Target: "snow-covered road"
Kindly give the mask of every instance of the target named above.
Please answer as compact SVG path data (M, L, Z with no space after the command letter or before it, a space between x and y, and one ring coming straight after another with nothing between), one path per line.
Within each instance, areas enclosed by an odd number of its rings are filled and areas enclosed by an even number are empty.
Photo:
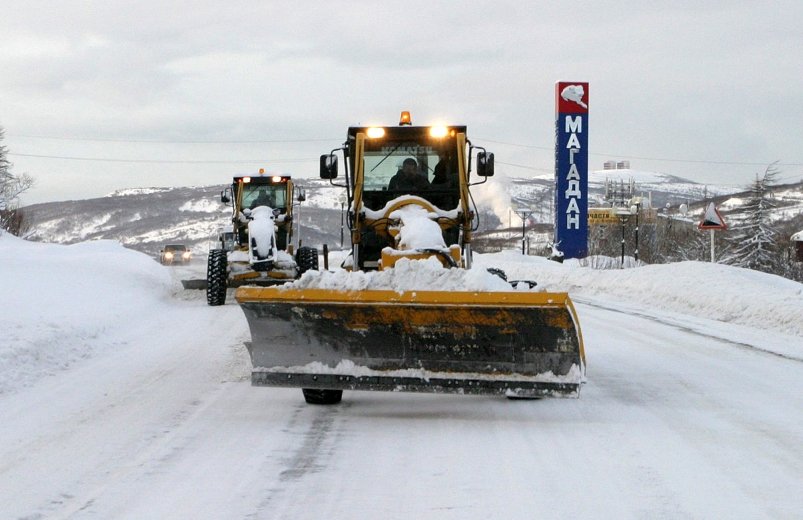
M0 518L267 518L462 518L799 518L803 503L799 490L803 475L803 361L719 339L716 327L699 334L699 322L685 324L675 314L635 314L600 299L582 298L578 306L588 357L588 381L577 400L511 401L497 397L347 392L340 406L306 406L300 390L250 387L247 354L241 343L249 336L244 317L236 304L208 308L201 292L177 292L140 322L106 332L110 348L0 396Z
M306 406L299 390L251 388L242 341L248 332L237 305L209 309L201 299L177 300L174 310L142 341L0 400L4 427L0 433L0 518L310 518L360 516L391 518L562 518L573 517L662 518L794 518L803 508L799 491L803 457L801 431L803 392L800 362L727 344L651 320L579 304L589 356L589 380L579 400L510 401L497 398L348 392L341 407Z

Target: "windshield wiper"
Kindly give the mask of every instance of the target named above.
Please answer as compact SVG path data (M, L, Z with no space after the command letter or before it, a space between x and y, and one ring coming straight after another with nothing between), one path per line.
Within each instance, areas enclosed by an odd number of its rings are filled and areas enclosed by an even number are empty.
M377 168L392 154L400 147L402 143L399 143L384 157L383 157L381 161L380 161L369 171L372 172Z

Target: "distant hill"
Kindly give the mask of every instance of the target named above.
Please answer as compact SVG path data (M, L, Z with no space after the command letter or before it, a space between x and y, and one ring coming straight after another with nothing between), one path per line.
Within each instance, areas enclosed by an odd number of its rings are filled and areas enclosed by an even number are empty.
M230 223L231 208L219 202L224 185L198 187L144 188L123 190L98 198L36 204L24 208L29 225L31 240L68 244L87 240L114 239L128 247L156 256L163 245L169 243L185 243L197 254L205 254L216 239L218 232ZM534 223L551 224L554 181L549 178L513 178L493 177L486 184L473 187L472 194L479 209L480 221L479 233L510 227L515 229L522 224L514 209L522 207L532 209ZM650 198L654 207L664 208L667 203L673 208L684 202L691 208L702 208L704 196L714 197L726 212L738 212L740 195L730 188L703 185L670 175L629 170L594 170L589 177L589 188L592 205L601 204L606 184L634 182L637 194ZM339 248L341 237L341 203L344 190L320 179L300 179L296 182L306 189L307 199L297 210L300 221L300 236L304 244L320 247L325 243L331 248ZM786 213L803 214L803 187L798 184L778 188L776 198ZM343 235L345 244L350 240L346 228Z

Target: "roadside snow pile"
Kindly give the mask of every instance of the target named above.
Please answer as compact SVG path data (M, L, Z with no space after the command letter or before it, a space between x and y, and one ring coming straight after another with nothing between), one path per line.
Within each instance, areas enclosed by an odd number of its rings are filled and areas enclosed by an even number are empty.
M0 344L0 393L26 386L45 376L106 349L115 349L105 335L107 331L128 327L135 337L137 327L147 326L148 319L165 303L175 286L168 272L146 255L127 249L115 241L86 242L68 246L28 242L3 232L0 236L0 262L2 277L3 297L0 301L0 328L3 340Z
M297 281L281 286L285 288L307 288L332 289L345 291L374 290L389 290L401 293L405 291L466 291L470 292L507 291L513 290L507 282L483 269L446 269L434 256L424 260L412 260L404 258L397 261L393 269L371 272L352 272L343 270L331 271L308 271Z
M692 261L669 264L645 265L637 268L603 270L580 266L575 259L561 264L542 258L524 256L511 251L489 255L477 255L474 262L477 267L500 267L505 270L509 279L531 279L537 281L540 289L552 292L568 291L572 297L590 297L608 302L624 302L637 308L676 312L697 317L794 335L803 337L803 284L777 276L751 270L718 264Z

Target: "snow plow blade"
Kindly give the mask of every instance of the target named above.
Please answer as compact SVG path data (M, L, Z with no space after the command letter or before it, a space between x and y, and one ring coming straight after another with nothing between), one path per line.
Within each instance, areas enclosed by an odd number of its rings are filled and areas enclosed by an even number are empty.
M408 291L365 290L348 292L325 289L267 288L244 287L237 290L236 297L244 312L250 328L252 340L248 346L253 366L252 384L256 386L478 394L500 394L512 397L577 397L584 378L585 364L582 338L573 304L566 293Z
M207 287L207 279L182 279L181 282L184 289L191 290L205 290Z

